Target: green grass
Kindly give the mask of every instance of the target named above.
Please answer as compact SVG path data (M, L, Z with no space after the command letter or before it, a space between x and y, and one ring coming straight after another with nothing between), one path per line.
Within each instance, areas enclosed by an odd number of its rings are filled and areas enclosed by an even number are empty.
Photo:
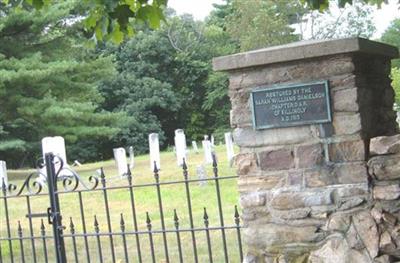
M201 186L196 182L190 184L193 215L195 227L204 227L203 210L206 206L209 217L210 226L219 226L218 208L214 181L209 181L207 185ZM185 188L184 184L161 185L161 191L166 229L175 229L172 211L176 208L180 221L180 229L189 228L189 218ZM140 231L146 231L146 211L152 219L153 230L161 230L161 225L156 186L134 188L138 225ZM124 215L126 231L133 231L133 220L131 208L129 189L107 190L112 232L120 232L120 213ZM107 219L105 211L105 203L102 191L82 192L87 232L94 233L93 219L95 214L100 224L100 232L108 232ZM63 224L67 227L64 233L69 233L69 219L72 218L75 225L76 233L82 233L82 220L79 210L78 193L60 194L60 202L63 219ZM236 179L220 180L222 204L225 225L234 225L234 207L237 203L238 195ZM17 225L20 220L25 237L29 235L29 221L25 216L27 212L27 199L21 198L8 199L11 231L13 236L17 236ZM114 161L86 164L76 169L86 183L98 167L103 167L107 178L107 186L127 185L127 179L121 179L117 176ZM182 169L177 166L174 153L170 152L161 152L161 159L160 182L183 180ZM133 171L133 184L137 185L156 182L150 167L148 155L135 157L135 167ZM230 168L226 159L225 146L217 146L216 151L219 161L219 177L236 175L234 168ZM240 262L237 241L236 230L226 230L230 262ZM223 250L220 230L211 231L214 262L223 262ZM50 204L47 195L29 197L32 213L43 213ZM208 262L207 244L205 231L196 232L196 236L199 258L200 262ZM190 232L181 232L181 239L185 262L193 262L193 252ZM188 157L189 175L190 179L196 179L196 166L203 162L203 153L196 154L191 152ZM170 258L170 262L177 262L178 258L176 233L167 233ZM32 171L27 170L9 171L9 181L20 186L27 175ZM151 262L148 234L142 234L140 238L143 258L143 262ZM164 262L162 234L154 234L154 239L157 262ZM135 237L131 234L127 239L130 262L137 262ZM109 236L101 237L102 252L106 262L110 261L110 249ZM114 245L116 249L116 257L123 262L124 255L121 236L114 236ZM3 238L7 235L4 204L0 204L0 234ZM98 261L97 243L95 237L89 237L90 252L93 263ZM85 252L83 238L77 238L79 260L85 262ZM72 238L65 238L68 259L73 260ZM23 242L26 259L32 258L31 242L27 240ZM40 235L40 218L33 218L33 230L35 237ZM3 258L9 259L9 253L8 243L2 241L1 246ZM38 257L43 257L43 246L41 240L36 240L35 244ZM19 241L13 242L14 256L18 257L21 251ZM52 241L48 239L47 243L50 259L54 255ZM213 176L211 165L207 165L207 177ZM51 226L45 223L47 232L51 235Z

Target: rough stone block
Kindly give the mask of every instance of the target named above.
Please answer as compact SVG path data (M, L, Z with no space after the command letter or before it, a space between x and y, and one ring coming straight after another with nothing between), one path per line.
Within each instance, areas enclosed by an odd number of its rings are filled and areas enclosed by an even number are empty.
M363 140L358 140L354 141L344 141L342 142L329 144L329 156L331 161L334 162L339 162L360 161L364 161L366 158L366 149L365 144Z
M337 237L333 237L314 251L311 252L308 262L311 263L351 263L367 263L371 262L368 255L365 251L360 252L359 250L352 249L345 239Z
M348 185L344 185L343 187L338 188L334 190L334 194L339 198L353 197L358 196L364 196L369 194L369 187L368 182L364 182L366 183Z
M370 154L373 155L378 155L393 154L400 153L400 134L396 134L398 135L390 136L384 136L372 138L370 142Z
M241 175L246 175L250 173L251 172L255 172L253 171L257 170L257 158L255 153L245 153L243 154L239 154L234 157L234 163L237 167L238 174Z
M260 166L261 170L268 171L283 170L287 170L293 168L294 168L294 155L292 150L290 149L282 149L278 150L265 151L258 153Z
M333 114L333 125L335 132L335 134L340 135L348 135L358 133L360 133L362 129L361 121L361 117L359 113L349 114L341 114L335 113L337 114Z
M323 153L321 144L314 144L310 145L305 145L296 147L295 151L295 155L297 162L297 167L300 168L308 168L316 166L321 164L323 159Z
M322 167L324 168L313 170L311 170L305 171L304 175L305 179L305 186L310 188L317 187L321 187L336 184L337 181L335 176L333 173L333 168L327 167Z
M349 229L350 225L350 216L346 214L333 214L327 222L327 224L326 229L332 231L339 231L344 233L345 232Z
M267 246L278 245L285 245L293 243L306 242L315 242L321 240L324 236L324 234L317 231L317 227L312 226L308 226L296 227L284 225L272 224L263 224L256 227L254 226L244 229L243 233L246 244L254 247L258 247L259 249L263 249Z
M357 162L353 163L349 163L339 164L335 165L334 172L337 178L337 183L340 184L347 184L364 183L368 183L368 177L367 168L364 162Z
M309 208L298 208L300 209L284 210L273 210L269 212L271 212L271 216L277 218L285 220L287 220L302 219L307 217L310 215L311 211L311 209Z
M318 206L329 205L333 203L332 197L330 191L319 191L317 192L294 192L280 193L275 195L271 200L270 205L274 208L280 210L286 210L307 207Z
M368 211L363 211L353 216L353 223L357 232L363 242L371 257L374 258L378 255L379 247L379 235L377 226L373 218Z
M382 217L383 221L387 223L393 227L396 225L397 221L398 221L396 216L391 213L387 212L383 212L382 215Z
M399 179L400 177L400 155L388 155L386 156L378 156L371 158L368 162L368 169L369 173L379 180L390 180Z
M396 249L396 245L393 242L390 233L387 231L385 231L381 234L380 239L379 246L381 250L388 251L394 250Z
M346 200L342 200L344 199L338 201L338 210L342 211L345 210L352 209L356 207L362 205L360 204L364 204L365 200L364 198L358 197L353 197Z
M260 206L264 206L266 201L265 193L259 193L255 192L257 193L245 194L247 195L241 195L240 199L240 203L243 208L255 207Z
M252 126L252 118L250 106L250 96L249 92L239 92L231 95L231 100L232 108L230 112L230 116L231 126L234 127L245 127Z
M232 128L243 127L252 127L252 117L249 109L236 109L230 111L230 123Z
M347 74L331 76L329 79L329 84L330 88L335 90L346 89L350 89L358 86L357 83L357 77L353 73L349 73Z
M354 249L361 250L365 248L365 247L362 240L359 235L353 223L352 223L349 228L349 229L346 234L346 239L350 247Z
M304 172L305 182L305 187L320 187L339 184L368 184L368 175L366 165L362 162L355 162L351 163L336 164L332 166L324 166L319 169L309 170Z
M383 212L381 208L380 207L374 206L370 211L371 216L372 216L377 224L380 224L382 220L383 216L382 212Z
M386 263L390 262L390 260L389 255L382 255L380 256L376 258L375 257L374 263Z
M400 196L400 187L397 183L396 185L378 186L374 186L373 189L373 193L374 199L381 200L395 200L399 198Z
M238 187L240 192L250 192L260 190L270 190L276 188L283 187L285 184L286 178L286 174L282 173L275 173L277 174L273 174L254 176L248 176L239 178L238 183Z
M337 90L332 92L333 94L333 110L336 112L355 112L359 111L358 96L358 90L355 86L354 88Z
M302 186L303 184L303 173L300 171L289 171L287 177L286 185L289 186Z

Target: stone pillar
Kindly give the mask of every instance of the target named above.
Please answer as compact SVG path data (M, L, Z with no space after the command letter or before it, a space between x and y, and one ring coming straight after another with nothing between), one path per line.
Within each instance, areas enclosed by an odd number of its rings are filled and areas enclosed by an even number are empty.
M378 255L379 237L376 224L370 212L374 202L370 177L367 170L370 138L378 136L391 135L397 133L396 115L393 109L394 93L390 83L390 59L398 56L398 50L391 46L359 38L302 42L215 58L213 64L215 70L229 72L229 95L232 103L231 118L234 139L241 151L235 158L239 176L240 201L243 210L244 238L247 249L246 262L373 262ZM253 129L250 92L258 87L271 88L275 86L315 82L327 80L332 121L324 124L300 124L295 126L260 129Z

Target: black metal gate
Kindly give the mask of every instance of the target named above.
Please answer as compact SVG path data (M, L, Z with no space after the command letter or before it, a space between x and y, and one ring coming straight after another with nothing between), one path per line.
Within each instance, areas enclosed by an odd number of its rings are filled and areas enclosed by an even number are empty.
M189 178L188 169L184 159L182 170L183 179L174 181L160 181L159 171L154 163L154 182L134 185L132 174L128 166L128 171L124 178L125 184L109 185L102 168L97 176L90 176L86 184L79 175L69 169L65 176L62 160L50 153L45 156L44 164L47 174L37 172L29 175L20 188L12 184L6 185L2 181L2 204L0 212L0 262L155 262L239 262L243 260L239 213L236 205L232 209L230 224L226 224L226 209L223 205L220 182L224 180L235 180L237 176L219 176L215 154L213 158L213 176L206 178ZM182 186L182 203L166 215L163 200L163 187ZM214 193L206 192L203 198L201 225L198 215L193 208L193 193L192 183L208 182ZM135 196L137 189L148 189L146 194L155 194L154 214L146 211L144 216L137 212L140 205ZM14 208L10 214L10 202L19 203L24 198L27 209L25 217L29 231L25 230ZM126 204L125 211L119 211L117 220L109 201L110 197L114 198L121 195L121 210ZM94 212L92 230L90 232L86 208L101 206L105 213ZM34 198L43 210L39 213L32 213L38 208L33 206ZM70 210L69 220L62 217L67 214L63 210L64 205ZM206 207L214 205L215 215L211 216ZM45 228L48 224L52 225L52 233ZM73 195L75 200L71 197L64 199L64 195ZM90 204L84 202L85 198L90 200ZM59 204L65 199L66 205ZM170 190L168 194L175 193Z

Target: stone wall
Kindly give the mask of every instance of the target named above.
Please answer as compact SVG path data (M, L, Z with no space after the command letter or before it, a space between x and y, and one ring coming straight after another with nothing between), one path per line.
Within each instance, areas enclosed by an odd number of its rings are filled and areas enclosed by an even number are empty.
M373 233L373 239L379 241L378 248L374 247L373 249L377 250L379 256L377 262L394 262L400 260L400 226L399 222L400 216L400 204L399 200L400 194L400 135L389 137L380 137L372 139L370 145L370 151L371 157L368 162L368 169L370 177L372 201L370 207L370 216L374 219L376 226L373 224L373 230L376 227L377 231Z
M369 140L375 136L395 135L398 128L392 108L394 96L389 77L390 69L390 59L396 52L389 48L380 52L373 48L382 48L381 44L359 39L303 43L219 58L214 61L214 69L228 71L230 78L229 93L232 103L231 124L234 129L234 140L241 150L235 159L239 176L240 201L243 210L244 238L247 248L246 262L376 262L389 262L389 255L395 256L399 254L398 247L400 228L397 224L400 190L400 153L398 136ZM253 129L249 95L251 90L259 86L308 82L318 80L329 80L333 122L326 125L307 125L292 127L257 130ZM347 47L354 44L354 48Z

